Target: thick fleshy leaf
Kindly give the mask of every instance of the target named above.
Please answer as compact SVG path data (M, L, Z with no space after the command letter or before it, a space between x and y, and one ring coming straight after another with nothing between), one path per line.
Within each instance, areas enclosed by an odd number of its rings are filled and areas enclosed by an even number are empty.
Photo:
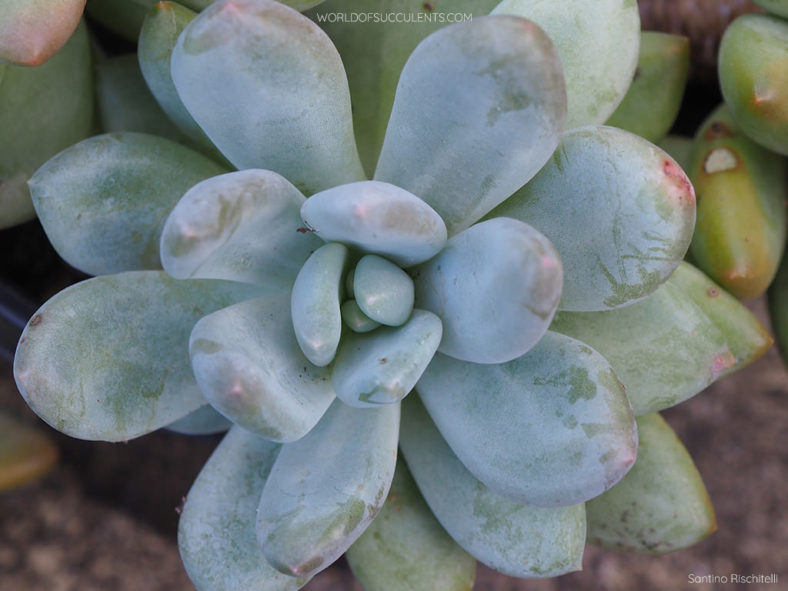
M752 0L757 4L774 14L781 16L784 18L788 18L788 0Z
M131 131L155 135L177 141L181 139L182 135L158 104L148 88L140 70L137 54L131 53L105 59L96 65L96 89L100 118L101 130L105 132Z
M738 370L760 357L768 350L773 341L771 335L750 310L716 284L702 272L686 262L682 262L667 281L677 286L692 299L715 324L723 334L735 360L735 364L724 370L723 376Z
M257 505L266 480L281 448L237 426L231 429L205 465L188 493L179 522L178 540L180 552L186 571L199 591L226 591L232 589L248 591L296 591L306 583L306 579L298 579L279 573L267 563L257 545L255 526Z
M172 210L161 233L161 258L164 269L176 278L217 278L290 287L304 261L322 242L304 229L299 214L304 196L285 179L274 172L253 169L224 174L204 181L191 187Z
M190 351L194 375L204 394L213 407L236 423L269 439L284 442L301 438L316 424L335 398L327 370L313 366L303 354L295 338L290 313L290 292L272 290L266 296L223 309L201 319L191 332Z
M137 56L141 72L148 87L158 103L176 125L194 140L204 142L205 147L214 147L188 112L178 96L170 71L170 58L178 37L184 28L196 16L195 12L175 2L162 1L155 4L146 17L139 35Z
M556 246L564 266L565 280L560 308L575 311L597 311L624 306L648 295L668 277L682 259L689 246L695 221L695 198L693 189L685 174L670 156L652 144L626 131L608 127L588 127L567 132L552 158L534 179L490 215L508 216L523 220L537 228Z
M423 496L436 518L456 542L479 561L502 573L518 577L544 577L555 576L580 569L586 534L584 505L556 508L542 508L517 504L493 492L475 478L453 453L431 421L418 396L410 396L402 404L401 447L409 468Z
M786 241L786 200L788 196L788 179L785 159L751 140L734 121L727 105L722 105L711 114L697 132L694 142L691 162L688 172L697 192L697 224L690 248L693 261L723 287L739 298L750 299L763 294L776 274Z
M37 430L21 423L4 413L0 413L0 492L23 485L44 475L56 462L58 455L58 449L48 438Z
M206 314L255 295L258 290L248 285L216 281L176 281L160 271L141 271L94 278L67 288L45 303L30 320L22 335L15 358L14 371L19 390L32 409L50 425L71 436L91 440L124 441L165 426L204 405L205 401L193 378L188 356L189 334L195 322Z
M356 302L365 315L375 321L388 326L399 326L405 323L413 312L414 296L414 287L413 280L401 268L384 258L374 255L366 255L360 259L354 269L353 290Z
M340 307L342 319L345 325L353 331L359 333L366 333L380 326L380 324L372 320L362 312L355 300L347 300Z
M449 2L425 2L421 0L376 0L373 6L368 0L332 0L309 14L329 35L339 51L346 69L353 103L354 128L363 164L369 176L373 175L389 119L400 74L408 58L419 42L432 32L449 24L487 15L500 0L453 0Z
M635 413L638 416L673 406L699 392L735 363L722 332L682 289L668 281L644 301L616 310L590 313L558 312L550 329L573 337L586 343L601 353L611 364L616 374L623 383Z
M755 141L771 150L788 156L788 22L771 15L747 14L739 17L727 28L720 44L719 59L719 69L720 88L733 117L744 132Z
M191 413L172 423L166 427L169 431L190 435L206 435L224 432L231 428L233 423L213 409L208 403Z
M398 458L394 476L387 500L378 516L362 535L347 551L346 557L355 577L367 591L410 591L423 589L433 591L472 591L475 577L476 561L452 540L433 515L421 496L404 462Z
M0 62L7 61L27 66L38 66L53 56L69 39L79 23L86 0L4 0L0 6Z
M689 68L689 38L682 36L644 30L641 34L639 58L633 81L624 99L605 124L628 130L654 143L663 139L672 126L678 114L687 80Z
M395 328L384 327L367 334L346 334L341 344L333 365L331 379L337 396L350 406L371 407L396 403L406 396L416 384L435 353L441 340L442 328L440 319L429 311L415 310L408 321L403 326Z
M456 358L477 363L502 363L519 357L538 342L549 326L561 295L562 279L562 266L555 249L545 237L533 228L517 220L506 218L497 218L480 223L451 238L440 254L412 271L416 288L416 307L430 310L440 317L444 326L443 339L439 351Z
M184 29L172 54L172 76L181 99L191 114L222 153L239 169L264 168L279 172L306 194L364 178L353 137L349 90L339 55L326 35L306 17L273 0L219 0L202 12Z
M451 235L467 227L509 196L526 182L543 166L558 143L565 119L565 89L559 60L550 40L541 29L520 17L496 16L451 25L432 34L420 43L407 62L400 79L375 178L402 187L425 201L441 215Z
M124 132L93 137L68 148L42 166L31 179L29 184L36 210L48 237L59 254L71 265L89 274L100 275L138 269L160 269L159 237L167 215L187 189L202 179L225 172L218 164L187 148L165 139L138 133Z
M397 452L400 411L399 404L377 409L354 409L337 400L314 429L300 441L284 445L263 489L257 516L258 541L267 560L280 571L295 576L311 576L330 565L359 537L381 509L393 477Z
M565 0L558 2L551 0L503 0L491 14L514 14L532 20L546 32L555 44L563 66L568 98L567 129L587 125L604 123L622 100L631 82L637 65L640 36L640 21L636 0Z
M376 181L363 181L326 190L309 198L302 208L301 214L307 225L326 241L337 241L360 248L363 252L379 254L405 267L426 261L440 251L445 244L447 235L445 224L439 215L418 197L396 186Z
M532 350L518 359L500 365L479 365L458 361L440 354L435 357L419 381L417 389L426 408L446 441L468 470L491 490L518 503L547 507L575 505L599 495L620 480L634 462L637 449L637 435L633 414L624 389L607 361L597 352L580 342L549 331Z
M35 67L0 66L0 174L0 229L33 219L35 213L26 182L35 170L51 157L89 134L93 113L93 90L88 35L84 25L80 25L67 44L48 63Z
M586 504L589 543L613 549L653 553L664 553L688 547L700 541L716 529L714 512L700 475L689 454L670 427L658 414L648 414L637 420L640 437L640 447L637 460L631 471L612 489Z
M344 279L344 272L348 259L348 250L344 245L337 243L330 243L321 247L313 253L302 267L297 276L291 292L291 315L296 338L303 353L311 363L320 367L326 366L334 359L342 332L342 321L340 309Z
M149 89L160 106L175 125L187 136L208 154L215 158L224 159L186 109L177 93L170 71L170 58L178 37L187 24L196 16L195 12L175 2L162 1L156 3L146 17L139 35L137 56L142 74Z

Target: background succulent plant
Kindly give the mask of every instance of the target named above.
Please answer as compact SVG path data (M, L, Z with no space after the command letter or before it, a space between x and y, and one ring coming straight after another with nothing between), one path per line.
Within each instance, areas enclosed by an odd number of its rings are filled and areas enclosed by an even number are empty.
M401 442L407 465L434 517L471 556L515 576L550 576L579 567L586 531L584 501L601 494L599 508L635 459L635 414L649 414L689 397L736 363L744 364L762 350L757 324L736 302L726 301L745 327L722 321L716 307L694 292L698 279L675 286L672 276L689 244L695 211L692 188L678 165L661 150L627 132L601 126L624 95L637 58L637 13L633 3L608 2L628 57L589 73L576 48L590 39L570 33L600 8L578 3L568 25L550 4L504 3L495 16L444 28L418 45L405 65L391 106L375 101L372 110L389 121L379 158L373 148L356 153L348 89L338 53L313 22L267 0L225 0L206 9L180 36L148 34L171 59L172 93L154 92L168 112L189 113L239 173L165 139L130 132L96 137L68 149L41 168L31 183L38 214L53 243L66 260L97 277L60 293L34 315L20 342L15 367L19 387L32 407L54 426L77 437L122 440L179 421L181 431L221 428L224 421L204 405L207 401L236 423L198 479L183 509L180 541L186 567L198 587L297 588L351 545L379 512L395 471L400 405L361 410L335 400L332 385L344 375L385 385L396 383L387 355L377 355L382 334L413 364L408 324L416 318L436 319L457 344L432 359L431 344L424 345L424 375L401 363L419 393L404 401ZM415 281L414 302L432 312L414 313L406 327L358 336L341 327L336 362L316 357L308 337L338 323L348 258L370 253L397 261ZM387 515L385 523L441 543L429 547L453 564L445 588L468 588L472 561L430 518L422 529ZM676 538L650 540L647 550L672 549L695 541L714 527L701 485L687 487L696 516ZM446 223L448 242L437 257L413 268L412 220L435 220ZM394 503L406 504L408 514L426 515L401 461ZM388 589L404 574L366 568L365 586ZM361 224L342 234L330 217L345 205ZM379 542L372 533L351 548L351 563L361 572L366 548ZM565 93L559 54L566 70L571 125L587 125L564 133ZM561 267L549 243L555 244L565 271L559 305L560 280L534 284L531 277L555 277ZM674 493L666 476L654 488L654 508ZM408 581L431 581L432 572L410 561ZM379 210L381 201L402 206L382 221L364 210ZM682 460L666 470L697 480L692 464ZM658 449L664 428L644 429L642 440ZM505 11L541 18L558 47L535 25ZM533 300L522 303L506 295L523 283ZM381 249L382 229L406 245ZM625 546L633 531L623 528L608 544ZM374 181L365 181L361 161L374 163ZM307 318L306 329L293 328L294 318ZM613 526L620 514L599 519ZM545 333L558 307L557 323Z

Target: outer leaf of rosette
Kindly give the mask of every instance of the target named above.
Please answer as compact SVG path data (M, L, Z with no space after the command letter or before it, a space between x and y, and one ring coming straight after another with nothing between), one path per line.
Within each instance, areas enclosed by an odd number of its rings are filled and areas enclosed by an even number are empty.
M139 133L123 132L92 137L72 146L51 159L35 173L29 184L36 210L48 237L59 254L71 265L89 274L100 275L138 269L160 269L159 238L167 215L188 188L206 178L226 171L218 164L185 147L165 139Z
M340 308L344 286L344 273L348 259L348 250L344 245L337 243L330 243L322 246L311 255L301 268L294 282L291 294L291 313L294 332L300 348L309 361L320 368L331 363L334 359L342 332L342 320Z
M313 430L299 441L284 445L263 490L257 516L258 541L266 558L278 571L295 576L311 576L324 569L341 556L369 525L381 509L394 475L400 419L400 405L391 405L376 409L355 409L337 400Z
M49 0L5 0L0 7L0 63L7 61L26 66L39 66L54 55L64 46L74 32L80 21L86 0L60 0L56 2Z
M695 195L691 184L685 174L670 156L652 144L631 133L611 127L586 127L567 132L550 160L534 179L489 215L508 216L523 220L537 228L556 246L564 266L565 280L560 310L595 311L624 306L643 298L656 289L676 268L689 247L695 222Z
M660 142L667 134L678 115L688 76L690 43L688 37L652 31L642 31L641 36L639 58L633 81L624 99L605 124L625 129L654 143Z
M225 591L229 589L242 589L246 591L295 591L307 583L307 579L297 579L278 572L266 562L257 545L255 523L257 505L265 483L280 450L279 446L237 426L229 431L203 468L189 491L179 522L178 538L180 553L186 570L195 587L201 591Z
M0 181L0 229L35 218L35 213L26 182L35 170L54 155L90 134L93 115L93 89L89 42L86 27L82 23L62 49L46 63L35 67L7 66L0 65Z
M224 174L206 180L191 187L173 208L161 232L161 258L164 269L176 278L217 278L290 287L303 263L323 243L304 229L299 213L304 200L303 195L285 179L272 171L251 169Z
M213 409L209 404L205 405L172 423L167 425L166 429L178 433L189 435L205 435L225 432L232 427L233 423Z
M463 362L441 355L435 357L419 381L417 389L425 407L448 444L470 472L493 491L518 503L547 507L575 505L601 494L621 479L634 462L637 449L637 435L633 414L623 387L607 361L598 353L579 341L549 331L537 345L522 357L504 364L482 365Z
M526 578L555 576L580 569L586 533L584 504L555 508L542 508L518 504L495 493L474 477L453 453L431 421L418 396L410 396L402 403L403 411L400 439L401 448L409 468L425 500L435 516L453 539L471 555L488 566L507 575Z
M442 216L450 236L466 228L521 187L543 166L558 143L565 121L565 91L560 62L551 41L539 27L522 18L502 15L455 24L435 32L418 45L403 69L374 179L404 188L422 199Z
M176 141L183 139L183 135L159 105L150 91L141 73L137 55L133 52L101 60L96 66L96 90L101 129L105 132L113 132L130 131L151 134Z
M314 23L294 10L272 0L219 0L200 13L183 31L172 54L171 73L180 97L187 109L214 144L239 169L264 168L279 172L307 195L324 189L364 178L353 135L349 92L340 57L328 38Z
M586 125L601 124L612 114L627 92L637 65L640 41L640 20L636 0L566 0L560 3L549 0L503 0L491 14L513 14L530 19L541 27L554 42L563 66L568 98L567 129Z
M547 330L560 300L562 281L562 265L550 241L529 225L511 218L495 218L475 225L451 238L441 253L426 263L411 270L416 290L416 307L434 312L443 322L443 337L438 351L455 358L476 363L502 363L519 357L535 345Z
M612 549L652 553L670 552L691 546L711 534L716 528L714 512L702 479L689 454L668 424L657 413L639 417L637 422L640 435L640 449L637 460L631 471L612 489L586 504L589 543Z
M400 74L409 56L421 40L434 31L450 23L485 16L497 4L498 0L453 0L447 3L418 0L376 0L375 5L375 16L367 17L370 13L370 0L333 0L307 14L327 32L339 51L346 69L353 105L354 129L364 167L370 177L374 172L388 123ZM396 20L409 18L406 24Z
M440 342L442 333L441 320L434 314L424 310L414 310L407 323L399 327L382 327L366 334L346 334L340 345L331 373L332 384L338 397L351 406L368 407L397 403L411 391L432 359Z
M311 430L335 399L327 369L314 366L303 354L295 337L290 312L290 293L286 290L272 289L262 297L225 308L204 317L193 327L189 347L194 375L205 396L214 408L237 424L268 439L283 442L293 441L302 437Z
M667 281L680 288L692 299L715 324L723 334L735 360L735 364L725 369L722 375L727 375L744 367L764 355L774 341L768 331L751 311L732 295L724 290L701 271L686 262L682 262Z
M402 266L407 267L427 260L439 252L446 243L447 231L443 220L430 206L414 195L391 184L375 181L362 181L328 189L312 196L304 204L300 213L305 221L323 240L340 242L360 248L363 252L379 254Z
M196 16L195 12L175 2L163 2L155 3L146 17L139 35L137 56L142 74L148 87L160 106L176 126L186 135L210 155L224 159L189 113L179 97L173 81L170 69L170 58L178 37L187 24Z
M30 320L22 335L15 358L14 371L19 390L32 409L49 424L66 434L83 439L121 441L133 438L165 426L204 405L205 400L194 380L188 358L188 338L193 325L201 316L256 295L260 291L250 285L218 281L176 281L160 271L140 271L93 278L69 287L45 303Z
M625 387L636 416L667 408L687 399L704 389L735 362L724 336L718 327L688 295L670 280L643 301L615 310L587 313L559 312L550 328L554 331L571 336L586 343L601 353L610 363Z
M422 497L404 461L398 458L393 481L386 501L379 515L356 542L347 550L346 557L355 577L367 591L412 591L416 589L428 589L432 591L471 591L474 583L476 566L476 560L457 545L437 521Z

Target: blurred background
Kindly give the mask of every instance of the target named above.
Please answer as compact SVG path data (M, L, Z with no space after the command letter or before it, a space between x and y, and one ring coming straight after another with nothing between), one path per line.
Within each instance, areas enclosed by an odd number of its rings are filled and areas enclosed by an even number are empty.
M0 590L17 591L193 590L180 562L176 544L177 510L197 473L218 442L220 437L186 437L162 431L125 444L92 443L71 439L43 426L61 453L59 461L46 478L0 495ZM618 590L669 591L685 589L788 589L788 374L775 348L742 372L725 378L694 398L663 413L695 459L717 513L718 532L689 550L662 556L644 556L587 548L583 571L550 580L517 580L499 575L479 565L476 591ZM674 131L689 136L720 100L714 60L724 26L740 13L759 9L743 0L639 0L643 29L685 34L691 38L692 67L685 100ZM20 298L15 308L21 317L66 285L83 278L57 258L36 221L0 232L1 282L13 285ZM0 357L0 406L26 423L38 423L15 389L9 354L17 337L0 332L7 357ZM344 560L315 578L305 589L309 591L362 591L350 576ZM778 574L779 582L773 585L692 583L693 577ZM764 301L760 298L748 304L768 328Z

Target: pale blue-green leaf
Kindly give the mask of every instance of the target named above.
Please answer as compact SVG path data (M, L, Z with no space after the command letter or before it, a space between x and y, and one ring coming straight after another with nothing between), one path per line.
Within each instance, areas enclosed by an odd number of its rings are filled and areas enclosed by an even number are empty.
M269 439L284 442L301 438L315 425L335 398L327 370L313 366L302 353L295 338L290 313L289 292L272 290L266 296L223 309L201 319L192 330L189 346L194 374L205 396L214 408L236 423Z
M436 518L456 542L478 560L495 570L515 577L549 577L580 570L586 534L584 505L556 508L542 508L517 504L492 491L474 477L453 453L431 421L418 396L410 396L402 402L400 445L408 466L423 496Z
M38 167L60 151L89 135L93 113L93 97L92 68L87 30L84 23L79 25L65 46L44 64L35 67L7 66L0 65L0 154L0 228L9 227L35 218L35 213L26 182Z
M560 299L562 282L562 266L555 249L545 237L527 224L508 218L497 218L480 223L451 238L440 254L412 271L416 288L416 307L429 310L440 316L445 330L439 351L456 358L477 363L502 363L519 357L536 344L548 328Z
M291 294L291 315L296 338L301 350L310 362L320 367L326 366L334 359L342 332L342 321L340 308L344 279L343 275L348 259L348 250L344 245L337 243L330 243L321 247L310 256L297 275Z
M394 476L387 500L378 516L362 535L347 551L346 557L355 577L367 591L410 591L419 590L440 591L472 591L476 568L476 561L452 540L433 515L418 491L417 487L404 462L398 457Z
M402 269L391 262L376 255L367 255L359 260L354 270L353 289L355 299L359 307L364 314L375 321L388 326L400 326L408 320L413 309L414 297L414 289L413 280Z
M468 470L491 490L516 502L543 507L567 506L583 502L600 494L620 480L633 464L637 449L637 435L633 413L623 387L606 360L597 352L580 342L549 331L533 349L523 356L506 364L480 365L463 362L438 354L417 384L419 395L443 437Z
M563 66L568 98L567 128L604 123L614 111L627 92L637 66L640 40L640 20L636 0L566 0L559 2L552 0L503 0L491 14L514 14L532 20L546 32L555 44Z
M187 109L217 147L237 168L266 168L282 174L306 194L364 178L353 135L349 92L340 57L328 38L314 23L294 10L272 0L219 0L202 12L184 29L172 54L171 71L179 95Z
M161 258L164 269L176 278L218 278L290 287L304 261L323 242L303 230L299 212L304 199L303 195L283 177L271 171L253 169L224 174L201 182L189 189L172 210L161 233Z
M180 553L186 570L194 585L201 591L296 591L306 583L306 579L298 579L279 573L267 563L257 545L255 526L257 505L266 480L280 450L280 446L267 441L236 425L229 431L203 468L189 491L179 522L178 539Z
M340 307L342 319L345 325L353 331L359 333L366 333L380 326L380 324L372 320L362 312L355 300L347 300Z
M187 136L210 155L214 157L223 158L215 147L189 113L179 97L170 73L170 58L178 36L190 21L196 16L195 12L175 2L157 2L147 15L140 31L137 54L141 71L148 88L170 120Z
M631 133L611 127L587 127L567 132L552 158L534 179L493 212L490 216L510 216L527 222L540 230L556 245L564 266L565 280L560 308L575 311L596 311L624 306L648 295L672 273L687 251L695 224L695 198L693 188L685 174L672 158L654 145Z
M466 228L522 186L543 166L558 143L566 115L564 83L559 60L550 40L537 26L513 15L480 18L443 28L422 41L406 63L400 79L375 178L402 187L424 200L440 214L451 235Z
M71 436L84 439L118 441L130 439L165 426L204 405L205 400L193 378L188 356L189 333L199 318L216 310L256 295L258 290L249 285L211 280L177 281L160 271L141 271L94 278L67 288L45 303L30 320L22 335L15 358L15 375L20 392L34 411L55 428Z
M131 131L150 134L176 141L183 140L183 135L159 105L149 89L142 75L136 53L130 53L108 58L96 64L96 93L100 127L103 132L112 132Z
M400 412L399 404L376 409L353 409L337 399L314 429L302 439L283 447L264 487L257 515L258 541L266 558L279 571L296 576L311 576L330 565L359 537L381 509L392 480L396 463Z
M688 547L700 541L716 529L714 512L701 477L689 454L668 424L657 414L648 414L637 420L640 437L640 447L637 460L631 471L612 489L586 504L589 543L613 549L653 553L669 552Z
M205 435L219 433L227 431L231 427L233 423L213 409L208 403L189 414L168 425L166 429L178 433L190 435Z
M735 363L722 332L682 289L668 281L646 299L630 306L610 311L585 313L559 312L551 326L551 330L577 338L597 350L609 361L625 387L636 416L670 407L694 395L710 384L728 367Z
M138 269L160 269L159 239L166 217L186 190L205 178L225 172L218 164L187 148L165 139L138 133L124 132L93 137L72 146L51 159L36 172L28 183L39 218L53 246L69 264L89 274L98 275Z
M360 407L371 407L398 402L411 391L434 355L441 340L442 329L440 319L429 311L415 310L405 326L394 328L383 327L368 334L346 334L339 348L332 370L332 383L337 396L349 405Z
M302 208L301 214L307 225L326 241L339 241L357 247L365 252L379 254L405 267L426 261L439 252L446 242L447 232L444 222L432 208L416 196L396 186L376 181L362 181L326 190L309 198Z
M310 17L328 33L341 55L347 73L353 106L354 129L362 161L369 176L373 174L389 119L400 74L408 58L419 42L432 32L451 23L484 16L497 4L498 0L452 0L448 2L425 2L421 0L376 0L373 6L369 0L332 0L310 13ZM357 22L364 17L366 22Z

